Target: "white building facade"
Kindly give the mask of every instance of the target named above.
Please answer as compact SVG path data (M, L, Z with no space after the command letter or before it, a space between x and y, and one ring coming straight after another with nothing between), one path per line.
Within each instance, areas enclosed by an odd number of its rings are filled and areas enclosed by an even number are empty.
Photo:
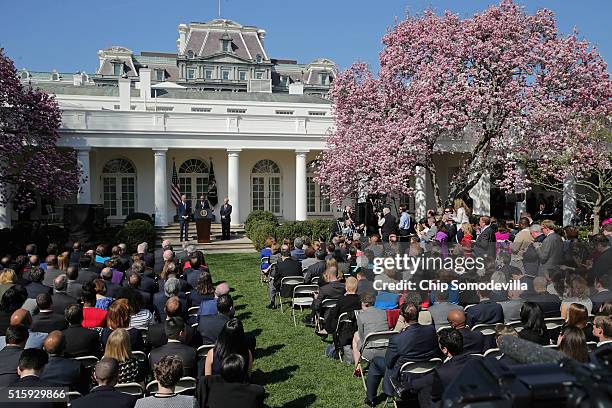
M173 165L177 170L180 190L192 200L207 193L213 171L220 203L226 195L233 206L232 223L242 223L252 210L269 210L285 221L337 216L337 210L321 192L314 178L317 156L325 146L325 137L335 126L330 103L326 96L334 76L334 62L321 58L308 64L270 58L264 47L265 31L228 20L214 20L207 23L180 24L178 28L177 53L142 52L136 56L131 50L116 46L98 52L99 66L96 74L21 71L21 80L55 95L63 114L60 145L76 149L86 179L72 202L103 205L109 222L119 222L134 211L154 215L156 226L165 226L173 221L176 210L169 197ZM448 143L447 152L438 158L441 195L445 196L451 179L459 164L460 148ZM419 218L434 205L430 184L424 175L414 181L418 191L408 204ZM474 214L489 214L489 184L484 178L474 192ZM17 215L8 208L0 216L4 225ZM347 163L347 175L352 163Z

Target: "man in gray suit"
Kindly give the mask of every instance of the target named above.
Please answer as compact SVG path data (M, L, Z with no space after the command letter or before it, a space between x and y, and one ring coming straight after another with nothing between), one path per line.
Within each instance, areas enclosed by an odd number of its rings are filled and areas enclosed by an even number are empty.
M498 303L502 306L504 317L504 322L507 324L511 322L520 320L520 312L522 305L524 301L520 296L522 293L522 291L516 290L508 290L508 296L509 300L500 302Z
M458 305L453 304L448 302L449 295L449 291L441 291L435 293L435 304L431 306L427 309L431 315L434 324L437 331L440 327L449 326L448 319L447 321L448 312L452 310L458 310L463 311L463 307Z
M536 248L540 262L540 265L538 273L541 276L547 276L556 271L557 266L561 263L563 256L563 242L560 236L554 231L556 227L553 221L549 220L544 220L541 224L542 231L546 237L540 246Z

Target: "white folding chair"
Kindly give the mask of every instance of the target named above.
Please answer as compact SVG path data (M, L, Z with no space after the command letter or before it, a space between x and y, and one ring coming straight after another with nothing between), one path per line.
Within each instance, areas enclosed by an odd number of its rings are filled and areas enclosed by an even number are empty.
M177 382L174 393L179 394L188 394L196 389L197 385L196 379L192 377L183 377ZM146 389L147 394L152 395L156 393L158 389L159 385L158 381L154 380L147 384Z
M304 283L304 276L290 276L288 277L282 277L280 285L279 290L277 294L280 304L281 312L283 312L283 298L280 293L283 292L283 287L291 286L291 294L294 286Z
M190 307L188 310L188 315L191 316L198 316L199 306L193 306L195 307Z
M593 341L590 341L585 344L587 344L587 348L589 352L590 352L594 351L597 347L597 342Z
M336 336L339 332L340 328L343 324L349 323L353 323L353 321L350 317L349 313L347 312L343 312L338 318L338 319L336 327L335 334ZM339 360L342 361L343 355L343 348L344 347L340 346L338 348L338 352Z
M496 324L478 324L471 328L471 330L475 332L479 332L484 336L490 336L495 334L495 330Z
M544 345L543 347L547 348L556 349L554 350L558 349L558 348L557 344L548 344L550 345Z
M400 379L403 373L407 373L416 374L422 375L432 371L443 363L440 358L432 358L432 359L424 361L406 362L400 367L399 374ZM398 385L393 379L391 383L395 391L394 396L388 397L385 403L384 408L392 400L394 407L397 407L397 402L402 400L399 394Z
M546 326L548 330L554 330L559 328L563 326L566 322L564 318L559 317L555 317L553 318L546 318L544 319Z
M380 332L374 332L367 335L365 339L362 340L362 345L360 349L360 358L359 363L361 367L361 371L362 373L361 377L364 390L368 391L367 390L365 375L366 373L364 365L361 361L369 363L369 360L364 356L364 352L366 348L384 348L388 347L389 339L394 335L398 333L394 331L382 331Z
M316 276L318 277L314 277L311 279L311 283L317 285L318 285L320 278L321 277Z
M99 360L96 356L90 356L92 355L88 356L74 357L73 360L75 360L79 361L82 365L84 367L90 368L95 366Z
M511 321L513 322L509 322L508 325L513 328L514 328L517 333L523 330L523 326L521 321Z
M205 361L208 351L214 348L215 344L206 344L198 347L196 354L197 354L197 359L199 363L200 360Z
M298 284L293 289L293 294L291 303L292 315L294 326L298 326L297 325L295 313L295 308L299 307L301 313L304 308L310 308L314 300L314 294L318 289L318 285L306 284Z
M325 321L325 316L328 312L329 309L336 307L339 299L324 299L321 304L315 318L315 331L319 331L323 329Z
M144 396L144 391L143 387L139 383L131 382L129 383L119 383L115 385L115 389L120 392L135 396L139 398L143 396Z
M503 354L499 348L492 348L487 350L486 350L484 354L485 357L493 357L497 359L500 359Z

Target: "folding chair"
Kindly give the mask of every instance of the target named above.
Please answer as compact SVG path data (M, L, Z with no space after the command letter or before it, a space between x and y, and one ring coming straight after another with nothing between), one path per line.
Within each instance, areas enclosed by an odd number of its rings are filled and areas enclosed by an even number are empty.
M215 344L207 344L205 345L199 346L196 353L197 363L198 372L203 373L204 369L204 365L208 351L214 348Z
M318 285L306 284L299 284L293 288L293 295L291 303L291 309L294 326L297 326L295 312L295 308L299 307L301 313L303 310L303 308L310 308L314 300L314 294L318 289Z
M437 329L436 330L437 333L439 333L444 329L452 328L449 326L443 326L441 327L440 327Z
M269 276L270 271L272 266L270 262L270 257L264 256L266 257L262 257L260 261L260 283L264 284L268 282ZM264 264L268 264L268 267L263 269L261 267Z
M146 377L149 373L149 361L146 354L142 351L132 351L131 356L136 359L139 365L140 371L141 369L142 377L140 378L146 378Z
M361 371L362 373L361 377L364 389L367 391L366 381L365 376L366 373L363 362L367 362L369 364L370 361L364 356L364 352L366 348L384 348L388 347L389 339L394 335L398 333L394 331L382 331L380 332L374 332L367 335L365 339L361 340L363 341L362 345L360 349L360 358L359 363L361 367Z
M188 316L198 316L199 306L193 306L195 307L190 307L188 310Z
M399 372L399 376L401 379L404 373L417 374L422 375L432 371L443 363L440 358L433 358L427 361L415 362L407 362L403 364L400 368ZM392 379L391 382L395 392L395 395L387 398L384 406L385 408L388 404L391 399L395 408L397 406L397 402L402 400L399 394L398 384Z
M316 276L311 279L311 284L313 284L318 285L319 283L320 277Z
M484 336L490 336L495 334L495 330L496 324L478 324L471 328L471 331L478 332L479 332Z
M144 343L148 343L148 328L141 328L137 329L139 330L143 339Z
M485 350L484 357L493 357L499 360L502 357L503 353L500 349L496 348L493 348L486 351Z
M521 321L511 321L513 322L509 322L508 325L513 328L517 331L517 333L523 330L523 326Z
M343 324L352 324L353 322L348 312L343 312L338 318L336 328L334 334L334 345L336 348L340 361L344 360L343 359L343 346L337 343L337 337Z
M191 377L182 377L178 382L175 387L175 393L178 394L190 395L190 393L194 392L197 386L197 382L195 378ZM158 381L152 381L146 385L146 390L147 394L152 395L156 393L159 386Z
M336 307L339 299L324 299L321 304L317 313L315 317L315 331L319 331L323 329L325 321L325 317L330 309Z
M587 344L587 348L589 352L590 352L594 351L597 347L597 342L593 341L590 341L585 344Z
M143 396L144 396L144 391L143 387L139 383L131 382L129 383L119 383L115 385L115 389L120 392L135 396L139 398Z
M287 277L282 277L279 290L277 294L280 304L281 312L283 312L283 298L282 294L287 292L293 294L293 287L304 283L304 276L291 276Z
M546 326L549 331L558 329L563 326L566 322L564 318L559 317L556 317L552 318L546 318L544 319Z
M475 305L476 304L469 304L464 307L464 312L471 307Z
M544 345L543 347L547 348L556 349L554 350L558 349L558 348L557 344L548 344L550 345Z

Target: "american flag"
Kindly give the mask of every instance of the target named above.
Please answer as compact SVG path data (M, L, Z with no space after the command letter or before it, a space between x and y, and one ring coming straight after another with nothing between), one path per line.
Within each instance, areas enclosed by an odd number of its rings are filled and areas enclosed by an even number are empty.
M173 162L173 167L171 185L171 199L174 204L174 205L178 207L181 202L181 194L179 186L179 182L175 162Z

